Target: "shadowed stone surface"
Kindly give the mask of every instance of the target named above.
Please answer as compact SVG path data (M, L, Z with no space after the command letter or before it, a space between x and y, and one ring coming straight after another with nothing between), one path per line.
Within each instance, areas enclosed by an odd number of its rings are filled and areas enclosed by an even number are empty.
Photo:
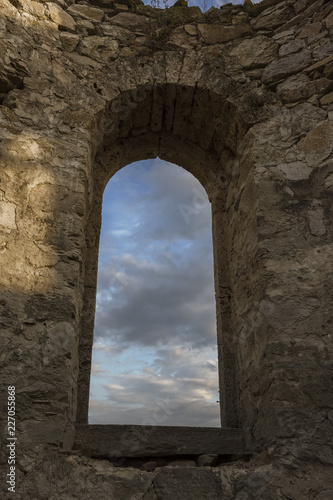
M223 498L221 483L218 471L214 472L205 470L176 469L171 471L165 470L159 471L155 478L154 483L155 496L156 500L160 499L167 500L183 500L188 494L190 487L191 491L191 499L196 500L218 500ZM184 476L187 479L184 481Z
M76 426L76 433L74 449L90 450L93 455L99 457L106 457L119 455L125 457L142 456L143 450L146 456L198 455L205 453L213 453L222 455L242 453L246 452L243 433L240 429L226 429L212 428L149 426L121 425L80 425Z

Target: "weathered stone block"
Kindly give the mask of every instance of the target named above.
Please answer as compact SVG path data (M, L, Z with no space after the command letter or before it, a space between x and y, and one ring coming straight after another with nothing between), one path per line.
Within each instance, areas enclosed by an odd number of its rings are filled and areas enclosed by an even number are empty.
M146 456L161 457L180 455L223 454L241 453L245 451L243 432L239 429L233 429L181 427L173 427L142 425L83 425L78 425L75 444L76 449L89 450L94 456L107 457L111 456L134 457Z
M230 53L231 56L236 58L237 62L245 68L262 67L270 63L276 56L278 47L276 43L264 36L257 36L251 39L245 40L235 47Z
M29 13L38 18L45 18L45 5L42 4L37 2L29 0L25 2L23 7L25 11ZM60 7L64 8L64 5L60 5ZM57 3L55 2L51 2L55 4Z
M77 49L78 52L83 55L96 60L105 62L113 60L117 57L118 53L118 42L107 37L91 36L81 41Z
M306 100L312 96L317 94L319 96L325 93L333 87L333 82L327 78L323 78L316 80L312 81L304 74L296 75L289 77L286 81L282 83L277 86L277 91L280 96L285 103L289 103L301 101Z
M300 32L297 36L298 39L307 38L311 36L317 35L321 30L322 28L322 23L320 22L316 22L318 23L312 23L305 26Z
M309 132L299 143L299 147L307 154L311 153L319 149L326 148L333 148L333 124L330 122L325 122L318 126Z
M101 22L104 16L104 11L101 9L95 7L91 7L87 5L76 4L69 7L66 12L71 15L76 16L82 17L91 21L96 22Z
M254 30L271 30L279 26L290 19L292 17L293 13L291 6L278 4L278 5L265 10L263 12L255 21L253 24Z
M14 229L16 229L16 205L13 203L8 202L4 201L0 201L0 225L5 232L10 231Z
M324 105L328 105L332 103L333 101L333 92L330 92L330 93L324 96L320 99L321 104Z
M124 28L141 28L147 25L148 21L146 17L130 13L120 13L110 19L110 24L123 27Z
M304 49L306 46L305 42L302 40L293 40L288 43L284 44L280 47L279 54L281 56L286 56Z
M226 26L203 24L198 24L198 31L205 43L209 44L222 43L230 41L243 36L251 34L251 29L248 25L230 26Z
M203 469L192 469L194 468L182 469L174 469L169 471L165 470L160 470L156 475L154 483L157 498L163 498L163 500L184 500L191 484L191 500L202 500L207 499L214 500L219 500L223 495L220 479L217 471L211 471Z
M75 48L79 42L79 36L75 34L67 33L62 33L60 36L61 42L64 47L64 49L70 52L72 52Z
M124 12L128 12L128 10L129 10L127 5L123 5L118 3L116 3L114 4L115 10L117 13Z
M187 24L184 26L185 32L192 36L196 36L197 34L197 27L193 25L189 24Z
M313 1L314 0L297 0L295 4L294 5L294 9L297 15L298 14L299 14L309 7Z
M324 58L329 57L332 55L333 49L333 42L329 40L317 47L312 52L314 60L321 60Z
M322 236L326 234L326 230L324 212L320 202L316 201L312 205L312 209L308 213L310 231L312 235L317 236Z
M75 31L76 23L72 17L59 6L57 4L50 2L45 2L48 9L49 15L53 22L54 22L58 25L60 29L71 31Z
M333 11L326 17L328 18L324 19L324 23L327 29L330 29L333 25Z
M291 75L300 71L308 66L311 61L311 55L310 51L306 49L298 53L288 56L274 61L267 66L264 71L262 75L262 81L266 84L270 84L281 80Z

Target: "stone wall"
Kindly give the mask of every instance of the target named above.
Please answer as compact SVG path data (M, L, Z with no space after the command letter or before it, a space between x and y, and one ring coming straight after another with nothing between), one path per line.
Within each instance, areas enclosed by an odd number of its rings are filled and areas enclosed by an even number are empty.
M1 403L6 410L7 387L15 384L17 401L17 430L16 495L17 499L99 498L159 500L209 499L329 499L333 498L332 401L332 302L333 86L333 3L326 0L265 0L253 6L226 6L203 13L196 7L174 7L164 11L142 5L139 0L54 1L0 0L0 212L2 372ZM249 454L221 457L215 462L183 457L181 464L175 459L148 472L132 464L125 468L72 450L76 423L86 423L91 358L101 204L104 187L115 172L129 163L158 156L188 170L204 185L212 204L218 339L219 353L222 426L243 428ZM2 446L2 470L7 474L7 449ZM5 499L12 495L2 483Z

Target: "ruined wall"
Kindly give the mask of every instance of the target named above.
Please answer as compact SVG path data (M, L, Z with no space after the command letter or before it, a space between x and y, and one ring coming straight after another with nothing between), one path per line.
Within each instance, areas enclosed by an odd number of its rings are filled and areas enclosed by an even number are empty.
M204 14L196 7L175 7L162 12L135 2L112 3L108 0L39 2L27 0L0 0L0 209L2 377L1 406L7 410L7 386L16 386L17 418L16 497L20 499L124 498L152 500L185 499L329 499L333 497L332 466L332 320L333 66L333 3L326 0L266 0L252 7L227 5ZM217 318L222 406L222 426L244 428L247 450L253 454L249 461L235 457L217 467L197 467L187 462L146 472L133 467L118 469L105 460L96 460L71 451L77 422L86 422L94 312L101 199L106 183L116 171L131 162L158 156L189 170L204 185L212 204ZM2 470L7 474L7 451L4 445L1 456Z

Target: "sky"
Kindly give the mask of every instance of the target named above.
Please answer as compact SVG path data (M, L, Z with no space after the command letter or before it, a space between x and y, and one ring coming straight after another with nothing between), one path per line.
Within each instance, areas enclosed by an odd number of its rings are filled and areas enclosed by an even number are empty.
M245 0L188 0L188 6L199 6L202 11L207 11L213 6L219 8L224 5L230 3L235 4L233 5L243 4ZM145 4L154 6L155 4L161 8L165 8L165 2L168 6L172 6L177 0L143 0ZM253 5L254 4L258 3L262 0L252 0Z
M233 5L243 4L245 0L188 0L188 5L191 6L198 6L204 11L208 10L213 6L217 8L219 8L224 5L230 3L235 4ZM172 5L176 2L173 0L169 0L168 5ZM262 0L252 0L252 3L258 3Z
M158 159L133 163L122 169L109 181L104 193L103 202L92 369L89 420L89 424L126 424L155 425L220 426L218 394L217 351L211 219L211 207L203 187L191 174L179 167Z

